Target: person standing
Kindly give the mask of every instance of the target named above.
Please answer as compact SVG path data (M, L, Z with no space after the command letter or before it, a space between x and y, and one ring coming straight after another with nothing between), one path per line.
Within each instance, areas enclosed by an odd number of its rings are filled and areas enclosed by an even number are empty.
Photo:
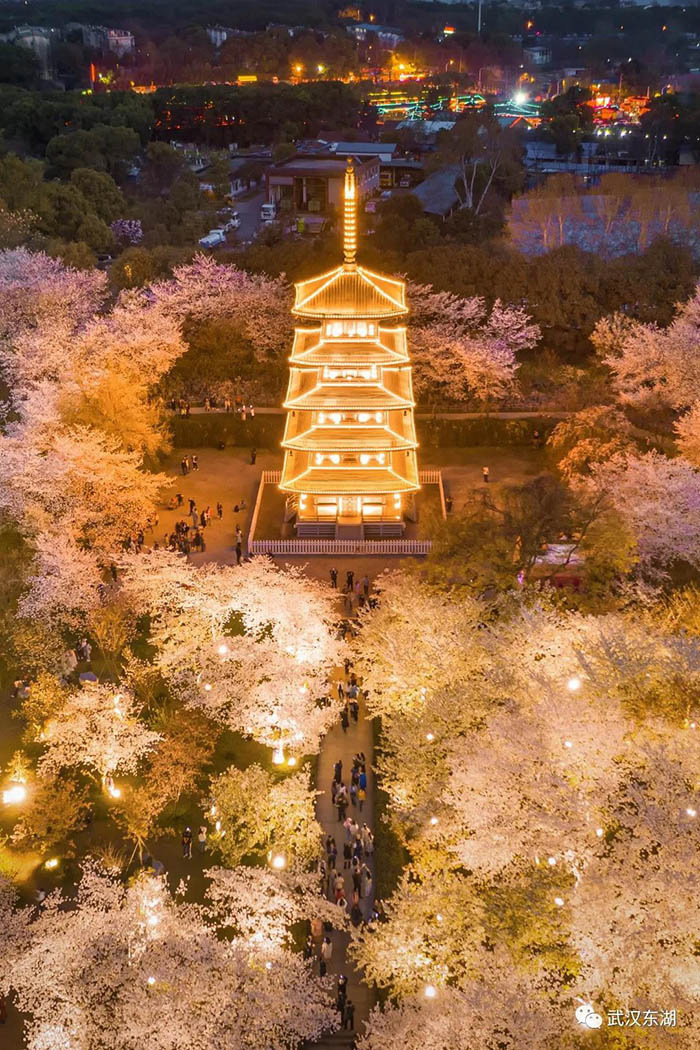
M360 786L357 790L357 801L359 808L360 812L362 812L364 803L366 800L366 790Z
M325 936L320 947L320 952L321 958L325 960L326 963L330 962L333 952L333 945L329 936Z
M216 508L217 510L217 515L220 521L223 517L223 506L221 502L217 502Z
M482 475L484 483L489 483L489 467L485 465L482 469Z
M349 594L353 594L354 584L354 571L349 569L346 573L346 589Z
M363 864L360 875L361 881L361 888L360 892L363 899L369 897L372 891L372 878L370 870L366 864Z
M251 450L250 457L250 461L251 465L255 465L256 463L257 454L257 450L254 446Z
M337 570L334 566L330 571L330 575L331 585L333 589L337 589L337 584L338 574Z
M201 825L199 829L198 836L198 845L200 854L204 854L206 849L207 833L206 826Z
M367 574L365 574L362 580L363 594L364 592L365 597L369 597L370 587L370 582L369 578Z
M242 541L242 532L239 525L236 523L235 531L235 535L236 543L241 545Z
M186 457L183 457L181 461L181 472L183 476L187 475L188 471L188 467Z
M342 711L341 718L341 725L344 733L346 733L349 725L348 708L347 703Z
M354 1016L355 1008L352 1000L348 999L345 1006L343 1017L343 1028L349 1030L354 1030Z
M344 843L343 848L344 870L350 868L352 857L352 846L351 842L348 837Z
M236 563L240 566L242 558L242 546L240 542L237 542L235 546L236 559Z
M191 859L192 853L192 830L187 826L182 836L182 842L183 858L187 859Z
M193 471L198 471L199 467L198 463L198 459L197 455L192 454L192 467Z

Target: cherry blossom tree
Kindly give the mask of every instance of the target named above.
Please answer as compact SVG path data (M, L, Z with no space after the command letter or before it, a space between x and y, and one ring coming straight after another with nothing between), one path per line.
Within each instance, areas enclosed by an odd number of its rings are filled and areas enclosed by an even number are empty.
M234 868L212 868L207 871L209 882L207 897L217 921L232 931L234 935L255 944L270 944L287 947L292 945L291 927L302 920L316 918L337 927L348 922L347 914L339 915L337 906L318 894L318 875L298 870L292 871L239 866Z
M31 396L34 407L25 420L10 424L0 442L5 469L0 484L0 506L29 534L41 531L59 531L77 544L91 549L101 556L111 556L115 549L133 529L141 526L152 513L160 492L170 479L143 471L140 454L125 451L118 441L88 427L57 425L50 403L46 403L44 415L39 403L43 392L49 402L51 392L38 390Z
M411 285L408 292L413 317L409 335L415 380L418 391L437 386L452 399L459 400L472 396L482 399L502 397L513 389L517 368L516 353L535 346L540 336L539 328L531 323L525 311L515 307L507 307L497 300L489 313L482 298L465 299L448 292L436 293L431 286Z
M700 469L700 399L690 407L689 411L678 420L675 425L678 447L685 458L695 467Z
M558 458L557 466L562 475L567 479L588 473L593 463L605 462L617 454L634 450L633 428L623 412L614 406L600 405L581 410L555 426L548 440Z
M0 252L0 361L4 367L10 358L12 341L22 332L46 324L51 326L67 324L75 326L88 319L99 308L107 293L107 274L97 270L76 270L41 252L31 252L23 247Z
M641 561L646 570L663 570L679 559L697 567L700 562L700 473L683 457L669 459L654 451L645 455L617 454L605 463L598 463L592 468L590 480L586 484L588 492L603 493L610 504L630 527L635 537Z
M694 297L678 306L675 318L666 329L656 325L637 323L615 317L599 322L593 334L593 341L612 372L621 399L633 404L652 407L669 407L677 410L687 408L700 398L700 285Z
M403 1000L397 1005L387 1004L384 1008L376 1007L370 1015L365 1035L357 1042L358 1050L452 1050L482 1050L496 1046L501 1050L548 1050L556 1039L562 1037L562 1025L551 1006L540 996L538 1000L532 982L523 977L518 979L509 973L500 975L500 984L492 969L465 988L425 986L432 993L427 997L425 989ZM558 1042L558 1046L571 1045Z
M233 766L211 782L210 792L212 800L211 815L216 817L216 834L212 837L227 864L233 866L240 863L245 856L273 851L283 857L286 865L303 869L319 856L322 830L315 817L315 792L310 790L308 770L276 780L260 766L254 764L241 771Z
M26 1017L26 1050L46 1050L50 1047L100 1046L101 1050L123 1050L145 1043L158 1050L266 1050L270 1047L292 1048L336 1027L337 1017L326 981L314 977L306 960L272 943L252 944L241 938L224 939L206 909L170 895L165 880L143 874L127 887L87 862L76 898L69 906L57 891L49 896L29 926L29 946L2 972L1 990L13 992L18 1007ZM27 940L25 910L10 912L10 929L20 943Z
M328 670L342 660L343 645L335 638L335 613L329 591L296 570L281 571L261 558L241 567L209 565L195 568L179 555L164 551L152 551L122 558L122 588L137 613L151 616L151 639L157 650L156 663L184 704L195 707L217 721L273 747L278 753L298 755L317 749L319 740L337 715L338 700L326 699Z
M291 289L282 277L273 279L263 275L252 275L231 264L219 264L210 256L198 254L192 262L175 268L171 279L155 283L143 293L149 302L157 304L167 312L182 320L207 320L227 318L240 324L241 329L261 357L277 356L287 351L291 338Z
M99 564L94 552L78 546L71 537L59 531L42 531L33 538L34 556L29 576L26 581L28 589L20 598L17 608L17 615L21 618L44 621L49 626L57 630L74 629L84 625L86 616L100 605L100 586L102 582Z
M379 772L390 799L392 825L410 854L409 868L384 908L385 921L357 934L351 951L369 979L388 989L399 1003L371 1016L365 1047L392 1046L407 1034L407 1025L444 999L451 1018L435 1028L438 1047L460 1023L465 1034L459 1045L491 1045L531 1050L535 1036L519 1022L522 1002L499 1000L502 989L529 987L522 1000L541 1023L545 1048L558 1021L564 1034L557 1046L579 1047L574 1010L580 1004L657 1010L673 1002L681 1019L671 1036L690 1050L692 1018L699 1003L693 936L697 926L694 858L700 848L697 789L698 738L696 729L700 640L651 607L596 616L567 612L545 594L488 605L471 600L461 625L455 613L463 595L438 596L419 582L387 577L380 609L367 615L356 643L360 668L370 688L369 706L383 715ZM423 628L429 639L444 632L445 649L432 680L424 666ZM423 686L411 679L414 649ZM672 1045L662 1031L649 1046ZM448 707L451 685L462 702ZM691 904L682 883L690 870ZM371 640L374 617L381 631ZM496 1004L492 1015L479 1004Z
M135 773L141 761L156 745L161 738L159 734L150 730L139 720L136 700L129 692L110 685L85 682L79 690L69 695L64 705L43 727L44 752L37 763L40 775L52 775L65 768L84 767L97 773L102 780L116 772Z

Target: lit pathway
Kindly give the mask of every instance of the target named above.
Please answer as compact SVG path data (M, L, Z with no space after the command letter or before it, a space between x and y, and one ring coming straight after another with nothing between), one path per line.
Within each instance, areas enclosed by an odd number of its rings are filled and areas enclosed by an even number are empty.
M338 849L337 870L343 871L342 855L346 832L337 818L337 811L331 802L331 787L335 762L342 758L344 783L349 787L353 756L359 752L364 752L367 762L367 797L361 815L358 808L348 804L348 812L361 824L365 821L374 832L374 775L372 770L373 746L372 722L365 717L364 703L360 702L359 720L357 726L351 721L346 734L339 723L328 733L323 742L319 757L317 789L323 792L317 799L317 817L324 830L324 841L327 834L334 835ZM333 936L333 955L328 967L328 974L344 973L348 978L348 997L355 1005L355 1030L363 1031L363 1023L373 1004L373 993L362 980L360 975L346 960L346 950L350 935L334 931ZM360 901L365 919L369 915L374 896ZM315 1045L319 1047L338 1045L341 1040L337 1035ZM345 872L345 884L350 900L352 881L349 872ZM374 854L367 862L372 872L374 886Z

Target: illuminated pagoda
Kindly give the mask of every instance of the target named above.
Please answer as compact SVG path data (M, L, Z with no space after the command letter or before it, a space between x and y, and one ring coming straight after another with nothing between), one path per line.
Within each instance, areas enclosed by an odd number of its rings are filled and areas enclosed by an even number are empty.
M407 315L404 283L366 270L356 263L357 187L351 161L344 177L344 263L333 271L297 284L294 315L312 324L295 328L288 391L284 406L288 410L283 446L286 454L279 488L288 493L288 520L295 510L298 537L371 538L403 535L405 517L415 518L415 493L419 489L411 371L405 326L397 323Z

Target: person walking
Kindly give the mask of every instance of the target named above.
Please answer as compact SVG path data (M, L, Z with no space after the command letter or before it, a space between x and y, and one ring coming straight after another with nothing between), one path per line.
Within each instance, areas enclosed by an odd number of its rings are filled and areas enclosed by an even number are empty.
M482 476L484 483L489 483L489 467L485 465L482 469Z
M239 525L236 523L235 531L235 535L236 543L241 545L242 541L242 532Z
M344 870L349 869L351 864L352 856L352 844L349 838L345 840L343 847L343 856L344 862L343 866Z
M242 546L240 542L237 542L235 546L236 562L240 566L242 558Z
M337 570L334 566L330 571L330 575L331 585L333 589L337 589L338 574Z
M364 863L361 868L360 879L361 886L360 891L360 896L364 899L370 896L372 891L372 876L369 867Z
M199 829L198 836L198 845L200 854L204 854L206 849L207 833L206 826L201 825Z
M367 574L365 574L362 580L363 594L364 592L365 597L369 597L370 587L370 582L369 578Z
M342 758L336 761L334 768L334 777L339 783L342 779L342 766L343 768Z
M336 903L340 900L340 898L345 896L344 889L344 878L342 874L338 873L335 880L334 894Z
M362 812L364 803L366 800L366 790L360 786L357 790L357 803L359 807L360 812Z
M257 454L257 450L254 446L251 450L250 457L250 461L251 465L255 465L256 463Z
M342 711L341 718L341 725L344 733L346 733L349 725L348 708L347 703Z
M349 569L346 573L346 589L349 594L352 594L354 587L354 571Z
M303 951L303 958L307 960L312 958L314 950L314 945L312 936L309 934L306 939Z
M333 952L333 945L329 936L325 936L320 947L320 952L321 958L325 960L326 963L330 962Z
M223 506L221 502L217 502L216 508L217 510L217 515L220 521L223 517Z
M354 1030L354 1016L355 1008L352 1000L348 999L345 1005L343 1016L343 1028L347 1030Z
M192 855L192 830L187 826L182 836L182 842L183 858L187 859L191 859Z
M197 455L192 454L192 467L193 471L198 471L199 467L198 463L198 459Z
M188 472L188 468L187 461L184 456L181 461L181 472L183 476L186 476Z
M338 821L343 823L346 817L347 803L347 798L343 784L341 785L341 789L336 796L336 803L338 814Z

